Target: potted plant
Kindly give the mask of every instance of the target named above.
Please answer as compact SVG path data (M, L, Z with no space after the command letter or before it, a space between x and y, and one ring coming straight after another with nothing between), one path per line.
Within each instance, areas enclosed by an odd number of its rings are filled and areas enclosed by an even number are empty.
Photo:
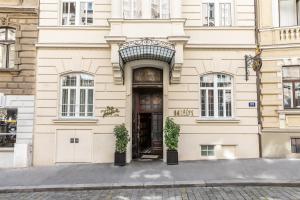
M116 138L115 157L115 159L114 164L117 166L125 166L126 164L126 153L127 145L130 139L129 138L128 130L126 129L125 124L120 124L122 125L117 125L114 129L114 134Z
M165 124L164 133L165 139L165 143L167 147L167 164L170 165L177 165L178 163L178 150L177 152L178 146L178 140L180 132L180 126L174 122L172 118L167 117Z

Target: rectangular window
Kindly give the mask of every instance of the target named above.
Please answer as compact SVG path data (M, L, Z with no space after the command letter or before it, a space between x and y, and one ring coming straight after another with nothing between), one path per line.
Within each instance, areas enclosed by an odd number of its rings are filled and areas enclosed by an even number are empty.
M293 26L297 25L297 19L299 15L297 12L299 12L297 8L298 8L299 4L299 1L295 0L279 0L280 19L280 26Z
M215 156L215 149L214 151L215 146L213 145L201 145L201 156L205 156L206 157L211 156Z
M202 18L203 26L231 26L232 24L232 2L229 0L205 0L202 4Z
M203 3L202 7L203 17L203 26L215 26L215 4L213 3Z
M62 82L61 101L61 117L93 117L94 101L94 88L93 90L94 84L94 80L92 76L87 74L70 74L62 77L61 84Z
M284 108L289 109L295 108L298 109L300 108L300 66L289 66L287 67L283 67L283 100Z
M129 19L138 19L142 17L142 0L123 0L123 12L124 18Z
M220 24L218 25L223 26L231 26L231 4L229 3L221 3L220 6Z
M76 2L63 2L63 6L62 19L62 25L75 25L76 8Z
M152 0L151 3L151 15L152 19L164 19L169 18L169 0Z
M62 25L71 25L69 26L76 25L92 25L93 23L93 2L90 0L73 0L67 1L69 0L64 0L62 3Z
M291 152L294 153L300 153L300 138L291 138Z
M210 74L206 75L200 77L200 95L201 117L214 118L232 118L232 80L231 76L223 74Z
M15 141L16 143L17 125L17 109L11 108L0 108L0 147L14 147Z
M16 30L12 28L3 27L5 28L0 28L0 68L14 68L15 62L15 36Z
M92 25L93 23L93 3L91 2L81 2L80 5L80 25Z

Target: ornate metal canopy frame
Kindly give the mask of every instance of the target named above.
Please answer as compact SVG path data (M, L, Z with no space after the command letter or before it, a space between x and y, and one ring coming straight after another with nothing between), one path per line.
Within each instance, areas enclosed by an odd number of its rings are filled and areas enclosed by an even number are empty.
M119 47L119 58L120 68L122 73L123 83L124 85L124 68L126 63L136 60L148 59L149 60L157 60L162 61L168 63L170 67L169 69L170 75L170 79L172 76L172 72L174 67L175 55L175 45L172 43L157 40L153 40L148 38L144 38L146 39L132 41L123 43Z

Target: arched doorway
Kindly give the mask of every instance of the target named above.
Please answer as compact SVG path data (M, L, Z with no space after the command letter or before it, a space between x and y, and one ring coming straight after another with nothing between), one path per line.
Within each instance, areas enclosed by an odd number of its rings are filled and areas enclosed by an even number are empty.
M163 157L163 70L156 68L146 67L135 69L134 68L132 78L132 89L133 93L132 98L132 157L134 159L159 159Z

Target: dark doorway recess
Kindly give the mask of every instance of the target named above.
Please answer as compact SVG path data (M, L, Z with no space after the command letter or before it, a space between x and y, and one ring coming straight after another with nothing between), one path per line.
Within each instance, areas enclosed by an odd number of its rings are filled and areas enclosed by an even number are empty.
M134 70L134 75L141 75L144 77L135 77L133 80L133 119L132 117L133 130L132 145L133 159L158 159L162 158L163 154L163 99L162 76L162 71L154 68L147 68L138 69L140 71L136 74ZM161 77L155 77L155 79L151 78L154 82L144 81L141 79L148 78L149 73L153 75L153 73L157 75L160 73ZM146 71L141 72L143 69ZM136 79L139 82L135 82Z

